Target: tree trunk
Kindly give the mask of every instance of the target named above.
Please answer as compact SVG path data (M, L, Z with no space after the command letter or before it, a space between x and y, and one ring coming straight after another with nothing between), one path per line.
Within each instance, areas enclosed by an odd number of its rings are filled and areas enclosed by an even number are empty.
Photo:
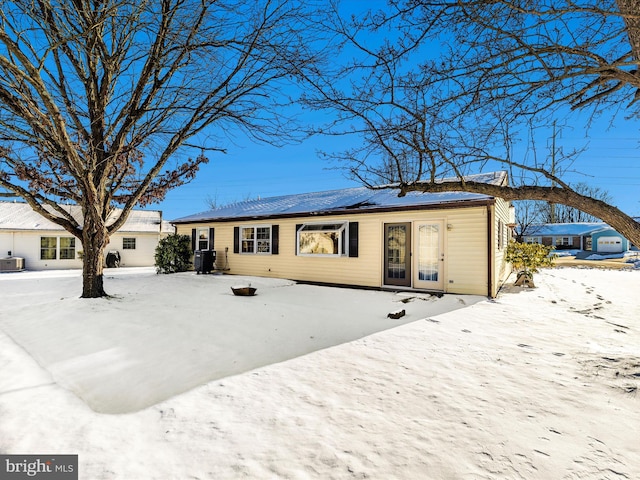
M625 23L633 58L636 62L640 62L640 7L637 2L637 0L618 0L617 3Z
M108 242L108 235L103 221L89 218L89 215L85 215L85 222L82 236L83 256L83 287L82 298L97 298L107 296L103 286L104 250Z

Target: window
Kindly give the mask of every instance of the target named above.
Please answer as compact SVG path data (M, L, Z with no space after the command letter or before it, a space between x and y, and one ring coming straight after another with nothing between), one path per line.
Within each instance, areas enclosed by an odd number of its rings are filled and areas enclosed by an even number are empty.
M248 227L240 227L241 247L241 253L262 254L267 254L271 253L271 226L252 226Z
M197 244L198 250L205 250L209 249L209 233L208 228L201 228L203 229L198 229L197 236Z
M498 244L497 246L499 250L503 249L504 245L504 225L503 221L499 219L498 222Z
M75 237L61 237L60 240L60 260L69 259L75 259Z
M346 223L329 223L325 224L304 224L298 228L297 235L297 255L313 255L340 256L346 254Z
M57 257L57 237L41 237L41 247L40 260L55 260Z
M570 246L572 245L570 237L561 237L560 239L556 239L556 245L561 246Z
M127 250L127 249L131 250L136 249L136 238L123 238L123 250Z

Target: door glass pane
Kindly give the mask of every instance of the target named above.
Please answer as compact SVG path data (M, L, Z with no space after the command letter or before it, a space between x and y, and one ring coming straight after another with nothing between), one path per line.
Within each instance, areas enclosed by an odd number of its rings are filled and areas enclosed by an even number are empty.
M389 226L387 236L387 278L392 279L402 279L406 278L406 243L407 231L406 226Z
M424 281L438 281L439 270L439 226L435 224L433 225L420 225L418 233L419 254L418 265L418 272L419 280Z

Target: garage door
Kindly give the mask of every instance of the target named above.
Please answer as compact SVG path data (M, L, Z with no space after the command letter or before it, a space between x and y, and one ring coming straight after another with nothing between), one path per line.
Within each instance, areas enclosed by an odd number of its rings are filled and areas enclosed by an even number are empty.
M607 236L598 238L597 243L597 252L610 253L619 253L623 251L622 246L622 239L618 237L611 236Z

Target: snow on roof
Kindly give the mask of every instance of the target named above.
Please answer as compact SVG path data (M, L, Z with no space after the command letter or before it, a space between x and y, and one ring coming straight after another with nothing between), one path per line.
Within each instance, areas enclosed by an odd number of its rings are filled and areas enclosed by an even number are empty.
M354 211L359 212L384 208L397 208L471 201L486 200L494 198L486 195L467 192L450 192L434 193L410 192L399 198L397 189L373 190L366 187L356 187L344 189L302 194L287 195L240 202L215 209L175 219L172 223L184 223L228 219L304 215L335 212ZM467 175L464 180L502 185L506 178L506 172L494 172L487 174Z
M27 203L21 202L0 202L0 230L27 230L50 231L63 231L63 227L52 222L33 210ZM161 222L161 212L149 210L133 210L124 225L120 228L119 232L152 233L159 233ZM81 223L81 207L77 205L64 205L64 208L77 220ZM111 221L115 221L121 210L116 208L110 217Z
M581 223L566 223L544 224L531 225L527 230L526 236L579 236L590 235L597 232L607 230L615 230L604 222L583 222Z

